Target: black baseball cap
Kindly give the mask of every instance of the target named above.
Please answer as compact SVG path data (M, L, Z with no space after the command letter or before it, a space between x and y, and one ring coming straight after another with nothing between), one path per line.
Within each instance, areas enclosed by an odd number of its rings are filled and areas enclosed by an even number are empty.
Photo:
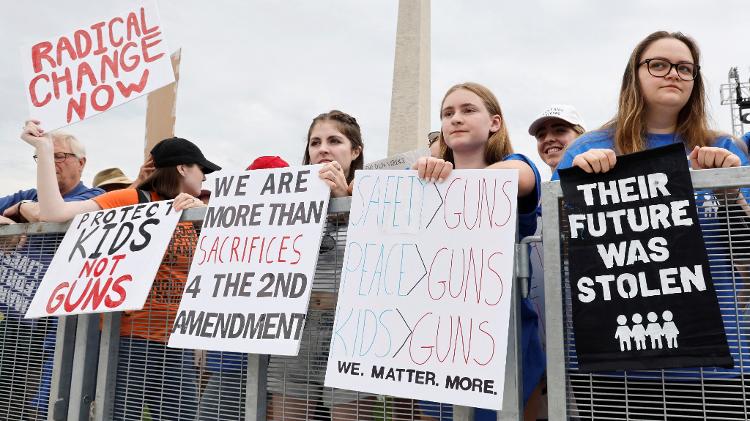
M188 140L183 138L174 137L163 140L154 146L151 152L156 168L166 167L187 164L197 164L201 166L204 174L208 174L222 169L221 167L207 160L197 146Z

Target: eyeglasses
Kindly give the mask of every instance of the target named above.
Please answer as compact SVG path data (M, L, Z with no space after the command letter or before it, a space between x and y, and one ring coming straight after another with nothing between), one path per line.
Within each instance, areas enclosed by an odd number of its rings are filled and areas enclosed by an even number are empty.
M647 59L638 64L640 65L647 64L647 69L650 74L655 77L666 77L671 71L674 67L679 78L684 81L690 81L696 79L699 74L700 66L697 64L687 62L673 63L667 60L658 58L650 58L652 59Z
M54 153L54 162L57 163L61 163L65 161L69 156L77 156L73 153L57 152L58 153ZM38 156L33 154L33 158L36 163L38 160Z

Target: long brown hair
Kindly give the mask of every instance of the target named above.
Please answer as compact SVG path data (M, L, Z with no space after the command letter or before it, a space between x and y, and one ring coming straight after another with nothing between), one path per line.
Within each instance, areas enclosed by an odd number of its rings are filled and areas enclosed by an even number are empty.
M174 199L181 191L181 185L183 177L178 171L176 166L167 166L169 167L156 168L152 174L136 187L150 192L155 192L159 195L161 199Z
M700 51L694 40L680 32L657 31L649 35L638 44L631 54L623 75L617 111L616 115L601 128L605 129L614 130L614 142L616 150L619 154L626 154L646 149L647 128L646 123L646 107L641 89L641 83L639 79L638 72L644 51L655 41L667 38L677 39L686 45L690 51L695 64L700 64ZM705 90L701 75L699 74L694 80L692 92L686 104L677 115L676 133L690 149L696 146L709 146L719 134L709 129L705 107Z
M501 126L499 130L494 133L488 133L488 141L484 153L485 162L489 165L500 161L513 152L503 114L498 101L494 94L487 88L480 84L472 82L466 82L455 85L448 89L442 100L439 112L442 121L442 109L447 96L459 89L465 89L477 95L483 102L485 107L491 116L499 115L501 120ZM453 152L448 146L441 131L438 138L440 145L440 152L442 159L455 164Z
M320 122L327 121L332 121L340 132L350 140L352 149L353 150L359 149L359 156L351 163L347 177L347 183L351 183L354 178L355 171L363 168L364 159L363 152L364 145L359 124L353 116L338 110L332 110L328 112L321 114L314 118L308 130L303 161L304 166L310 164L309 142L314 126Z

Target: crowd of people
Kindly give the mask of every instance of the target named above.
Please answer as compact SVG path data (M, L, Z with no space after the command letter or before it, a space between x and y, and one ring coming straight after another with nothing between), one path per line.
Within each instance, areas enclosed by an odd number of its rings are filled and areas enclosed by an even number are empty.
M725 168L749 164L744 142L750 142L750 133L741 140L709 129L704 87L700 71L700 53L694 40L682 34L661 31L649 35L636 46L629 58L622 79L617 109L613 119L587 132L583 120L573 105L549 104L528 127L528 133L535 138L540 159L553 170L552 180L558 179L558 170L576 166L590 173L606 173L617 164L617 156L676 143L683 144L692 169ZM0 198L0 224L41 221L66 222L79 213L172 198L175 210L206 206L201 186L206 174L222 169L205 158L198 146L183 138L168 138L156 145L133 181L116 167L100 171L89 188L80 179L87 161L84 146L71 134L44 131L42 121L26 121L21 138L33 148L37 165L37 186ZM153 419L237 419L242 404L218 383L196 389L195 355L166 347L169 329L174 320L189 266L188 253L198 235L190 223L179 224L179 236L185 244L172 243L155 278L154 290L175 292L169 297L152 293L143 309L122 316L120 360L144 349L160 351L161 361L144 361L140 371L117 370L129 389L115 392L120 417L139 415L145 402ZM515 169L519 172L517 206L521 238L536 233L540 214L540 174L530 158L514 151L499 101L489 89L475 82L453 85L440 101L440 130L427 135L431 156L418 159L413 167L424 180L440 183L455 169ZM311 307L317 315L308 319L305 329L321 335L317 345L303 341L299 358L271 357L292 367L289 372L307 372L304 378L269 379L268 420L307 419L309 412L306 386L323 383L324 364L314 369L309 361L325 361L335 301L331 288L313 284ZM355 171L363 169L365 144L356 118L334 109L314 118L307 133L303 164L323 164L318 175L330 187L332 198L351 195ZM540 339L539 317L532 302L526 298L520 305L524 418L535 421L543 394L546 358ZM374 414L362 408L374 407L375 395L341 392L321 401L331 420L374 419ZM207 353L208 372L240 372L245 360L242 355ZM414 407L421 420L438 420L451 411L427 402L417 402ZM156 387L181 389L180 397L148 403L149 391ZM280 157L262 157L247 169L269 168L289 165ZM495 412L477 409L475 420L495 419ZM242 387L242 376L225 375L222 381ZM182 375L167 383L163 380L171 370L182 370ZM734 200L746 205L741 195Z

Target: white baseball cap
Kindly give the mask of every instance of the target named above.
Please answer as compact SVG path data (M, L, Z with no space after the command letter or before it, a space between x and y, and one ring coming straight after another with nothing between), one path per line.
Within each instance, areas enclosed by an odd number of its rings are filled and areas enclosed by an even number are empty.
M579 113L573 106L565 104L554 104L547 107L530 125L528 131L531 136L535 136L540 126L550 119L560 119L574 125L584 126L584 123Z

